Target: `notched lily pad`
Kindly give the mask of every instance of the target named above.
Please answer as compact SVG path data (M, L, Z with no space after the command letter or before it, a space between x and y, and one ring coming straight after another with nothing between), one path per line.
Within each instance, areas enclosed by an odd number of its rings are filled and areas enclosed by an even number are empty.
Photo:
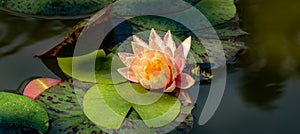
M162 127L168 124L174 120L180 112L180 103L178 99L174 95L161 94L157 93L158 96L162 97L157 101L152 104L146 105L139 105L132 103L128 102L124 96L122 97L119 95L117 90L134 90L126 88L129 83L125 83L118 86L110 85L104 85L100 84L96 85L89 90L84 97L83 105L85 114L96 124L102 127L108 128L119 129L123 121L131 107L135 109L140 116L148 127ZM131 86L137 90L146 90L143 88L132 84ZM141 99L135 101L145 101Z
M58 58L58 64L62 71L68 75L81 81L92 82L96 83L109 84L115 84L127 81L127 80L120 75L117 71L117 69L122 67L123 65L121 61L115 56L112 53L107 55L105 53L103 50L98 50L93 52L86 55L75 57L70 57ZM111 66L113 57L114 57L114 66ZM112 77L114 77L114 81L113 82Z
M0 92L0 127L5 124L16 124L36 129L37 130L44 133L47 131L49 125L48 124L48 116L46 110L40 105L38 103L27 97L15 94L3 92Z
M99 102L99 98L98 94L99 90L93 87L90 91L88 89L95 84L91 83L85 83L75 80L72 81L61 83L57 85L52 87L41 94L37 100L40 103L45 107L50 117L51 126L48 131L48 133L62 134L69 133L124 133L122 132L131 133L143 132L156 133L162 133L171 131L173 133L189 133L193 124L193 117L191 113L193 106L182 106L179 115L171 122L164 127L154 128L150 128L145 125L140 116L133 110L129 110L128 115L127 113L123 114L125 118L123 122L121 119L121 125L119 130L115 129L109 129L96 125L94 121L92 122L83 112L82 105L83 94L88 90L87 95L96 97L94 99L90 97L88 102L84 102L89 107L98 109L91 115L97 116L99 122L107 122L115 123L116 120L107 120L108 117L112 118L115 116L109 116L110 113L106 114L101 114L100 119L97 114L110 109L99 109L101 105L98 104L94 105L93 101ZM123 99L120 96L115 99L109 98L118 105L123 106L122 102L117 100ZM106 94L110 95L110 92L106 92ZM121 113L123 109L119 109Z

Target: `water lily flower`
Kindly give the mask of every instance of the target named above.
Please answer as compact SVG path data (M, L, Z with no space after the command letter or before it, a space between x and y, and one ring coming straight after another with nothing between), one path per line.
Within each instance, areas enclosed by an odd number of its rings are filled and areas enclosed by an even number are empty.
M180 89L187 89L191 87L196 81L188 74L183 72L188 54L191 44L191 37L184 40L177 49L174 40L173 42L172 36L170 31L168 31L163 39L152 29L150 34L149 41L149 45L141 39L134 35L132 45L133 53L119 52L118 54L120 58L126 67L118 69L118 72L124 77L130 81L141 84L145 88L150 90L154 90L161 89L165 92L172 92L176 87Z

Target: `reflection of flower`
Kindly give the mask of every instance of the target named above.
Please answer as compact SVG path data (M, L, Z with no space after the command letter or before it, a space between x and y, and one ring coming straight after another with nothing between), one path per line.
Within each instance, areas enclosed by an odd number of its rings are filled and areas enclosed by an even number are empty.
M149 45L139 38L133 35L132 47L134 54L121 52L122 53L118 53L120 58L126 66L126 67L118 69L118 72L123 76L129 80L133 82L139 83L145 88L150 90L161 89L165 92L171 92L177 87L181 89L187 89L191 87L195 82L193 78L189 75L182 72L184 68L186 59L191 45L191 37L187 38L177 49L175 43L172 38L170 31L168 31L163 40L159 36L152 28L149 39Z

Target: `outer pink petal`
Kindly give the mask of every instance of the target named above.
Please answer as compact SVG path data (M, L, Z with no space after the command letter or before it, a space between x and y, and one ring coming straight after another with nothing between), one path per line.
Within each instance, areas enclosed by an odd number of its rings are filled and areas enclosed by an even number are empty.
M152 49L157 50L164 51L164 47L163 43L164 44L160 36L156 33L154 29L152 29L149 37L149 47Z
M138 55L139 53L143 53L145 49L147 50L148 49L142 46L140 44L139 46L136 42L132 42L132 48L135 55Z
M185 73L181 73L180 76L179 75L176 79L176 87L180 88L181 89L187 89L194 85L195 81L190 75Z
M117 71L124 77L130 81L137 83L138 83L138 81L133 71L127 67L123 67L125 68L119 68Z
M171 49L169 47L165 47L164 52L165 53L169 55L171 57L173 57L173 53Z
M149 47L148 44L141 39L134 35L133 36L133 42L137 43L136 44L145 48L148 48Z
M23 95L33 99L35 99L42 93L46 90L53 86L58 84L62 82L61 80L58 80L50 78L37 78L39 79L35 79L29 82L26 86L24 90Z
M184 56L184 47L185 46L181 45L176 49L175 54L175 61L177 65L179 70L178 69L178 73L181 73L185 66L186 60Z
M191 37L189 37L183 41L181 45L183 46L184 59L185 58L186 59L188 55L191 45Z
M125 66L130 67L130 66L132 62L135 58L135 55L130 53L120 52L119 51L118 55L121 60L125 65Z
M175 42L173 40L172 35L170 31L169 29L165 36L163 41L165 46L169 48L171 51L173 55L174 55L176 48Z

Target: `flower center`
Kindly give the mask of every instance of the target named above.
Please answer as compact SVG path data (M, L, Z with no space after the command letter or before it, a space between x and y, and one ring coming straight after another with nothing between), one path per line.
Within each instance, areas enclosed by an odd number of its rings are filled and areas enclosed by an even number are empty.
M157 71L161 71L162 61L159 59L155 58L153 59L144 67L144 71L146 75L146 78L149 79L150 75L155 72Z

